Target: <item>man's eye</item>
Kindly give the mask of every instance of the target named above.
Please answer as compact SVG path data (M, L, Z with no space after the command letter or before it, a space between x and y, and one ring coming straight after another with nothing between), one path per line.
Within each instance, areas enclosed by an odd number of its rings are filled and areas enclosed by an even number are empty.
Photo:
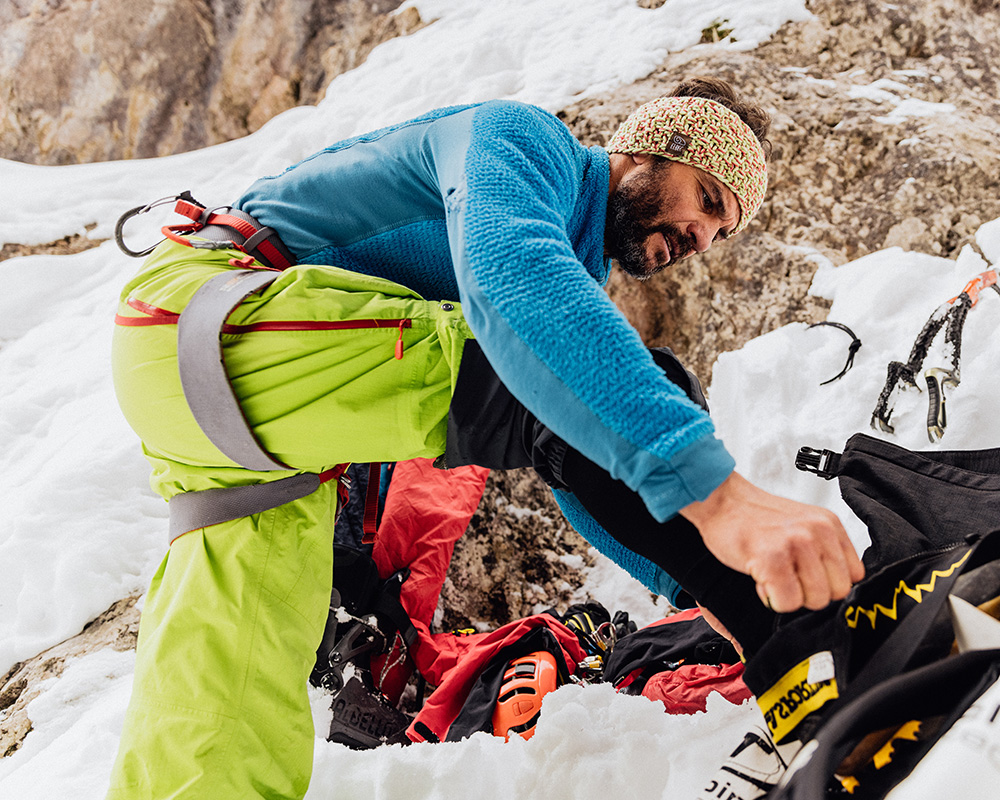
M703 202L706 208L710 210L713 206L712 199L704 188L702 192L703 196Z

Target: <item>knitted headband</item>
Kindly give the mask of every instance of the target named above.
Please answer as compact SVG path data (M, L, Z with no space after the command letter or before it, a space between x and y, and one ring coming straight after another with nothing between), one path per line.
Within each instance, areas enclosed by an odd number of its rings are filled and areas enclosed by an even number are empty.
M623 122L605 148L611 153L650 153L698 168L716 177L736 195L741 211L740 219L732 234L742 231L761 207L767 186L767 170L763 148L751 129L732 111L718 102L698 97L661 97L640 107Z

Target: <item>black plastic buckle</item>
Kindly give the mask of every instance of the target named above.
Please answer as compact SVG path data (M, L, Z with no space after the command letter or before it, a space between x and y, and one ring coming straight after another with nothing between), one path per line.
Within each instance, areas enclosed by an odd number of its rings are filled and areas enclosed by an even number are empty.
M800 447L795 459L795 467L802 471L815 473L826 480L830 480L836 477L838 473L841 454L825 449L821 450L809 447Z

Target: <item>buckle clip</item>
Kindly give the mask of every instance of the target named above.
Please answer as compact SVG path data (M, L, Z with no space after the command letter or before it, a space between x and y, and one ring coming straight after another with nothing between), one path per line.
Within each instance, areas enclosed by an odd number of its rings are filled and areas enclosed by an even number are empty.
M828 449L819 449L808 447L801 447L795 458L795 467L802 471L815 473L826 480L830 480L837 476L839 465L840 455Z

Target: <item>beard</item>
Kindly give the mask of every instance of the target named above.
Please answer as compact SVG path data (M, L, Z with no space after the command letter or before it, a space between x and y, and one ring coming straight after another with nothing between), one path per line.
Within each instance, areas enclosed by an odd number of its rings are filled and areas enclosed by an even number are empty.
M623 271L643 282L666 268L673 260L669 255L664 261L661 257L652 258L647 253L647 244L650 237L656 234L663 234L676 259L694 249L693 236L683 234L673 223L654 222L672 207L671 197L664 198L664 182L671 163L664 159L657 159L649 170L618 186L609 200L606 219L605 242L608 254L618 262Z

